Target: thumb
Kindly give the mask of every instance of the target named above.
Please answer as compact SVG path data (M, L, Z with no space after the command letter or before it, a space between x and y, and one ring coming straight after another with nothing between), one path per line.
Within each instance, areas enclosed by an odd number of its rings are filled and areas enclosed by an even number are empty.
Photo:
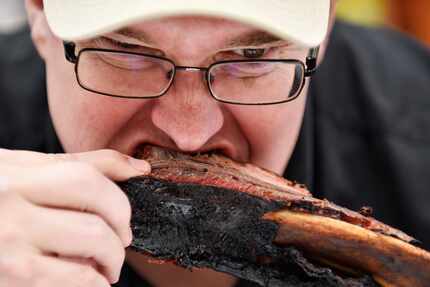
M132 177L149 174L151 170L150 164L146 161L137 159L113 150L101 150L81 153L63 154L47 154L29 151L16 151L0 149L0 165L14 167L26 167L30 168L44 165L55 164L66 162L80 162L88 164L94 167L107 177L115 181L120 181L128 179Z

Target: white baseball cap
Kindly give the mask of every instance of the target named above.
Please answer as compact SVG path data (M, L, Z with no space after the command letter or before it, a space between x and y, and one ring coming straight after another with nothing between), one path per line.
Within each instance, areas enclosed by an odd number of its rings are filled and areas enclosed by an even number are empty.
M330 10L330 0L44 0L44 7L48 22L53 32L63 40L74 41L92 38L136 23L141 21L170 16L193 15L215 16L238 21L254 26L267 31L284 39L288 39L310 47L318 46L324 39L327 33Z

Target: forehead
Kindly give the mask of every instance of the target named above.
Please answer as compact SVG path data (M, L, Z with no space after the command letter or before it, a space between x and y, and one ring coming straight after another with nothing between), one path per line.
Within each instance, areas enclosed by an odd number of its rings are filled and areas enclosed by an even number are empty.
M167 42L172 42L185 44L198 43L202 44L206 43L224 45L222 48L225 48L238 46L259 45L271 42L281 41L282 39L259 28L235 21L221 18L197 16L182 16L180 17L172 17L164 18L143 22L117 30L113 34L141 41L151 45L160 45Z
M217 17L199 16L196 15L192 16L185 16L167 17L144 21L139 23L132 26L131 27L139 29L139 28L143 29L147 28L154 29L167 29L175 30L179 29L184 30L207 29L216 30L222 29L223 31L228 30L244 31L248 30L253 29L253 27L241 22L236 21L224 18Z

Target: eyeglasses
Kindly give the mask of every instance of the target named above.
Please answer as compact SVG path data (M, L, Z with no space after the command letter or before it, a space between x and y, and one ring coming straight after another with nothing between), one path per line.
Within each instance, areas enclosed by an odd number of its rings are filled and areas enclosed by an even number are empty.
M296 99L300 94L306 82L306 78L311 76L316 70L319 47L311 48L305 64L301 61L294 59L270 59L222 61L214 63L208 67L196 67L178 66L171 59L147 54L95 48L83 48L76 56L76 44L72 42L64 42L65 56L68 61L75 64L75 72L78 83L83 89L102 95L120 98L135 99L151 99L158 98L166 94L174 83L175 77L179 71L204 72L204 78L211 96L216 100L224 103L240 105L271 105L284 103Z

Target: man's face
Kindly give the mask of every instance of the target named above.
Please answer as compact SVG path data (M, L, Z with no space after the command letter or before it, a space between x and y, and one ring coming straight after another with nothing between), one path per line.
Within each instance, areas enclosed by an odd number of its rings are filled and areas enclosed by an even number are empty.
M126 154L133 155L139 145L150 143L187 152L218 150L239 161L250 162L278 173L282 173L293 150L300 128L305 105L307 86L296 100L284 104L269 106L241 106L220 103L210 96L201 72L178 72L174 83L167 94L157 99L121 99L102 96L82 89L75 79L74 65L65 60L61 40L52 36L47 38L41 49L46 62L48 81L48 94L51 112L58 135L67 152L77 152L108 148L114 149ZM216 61L233 59L244 59L251 54L263 55L263 58L275 57L298 59L304 62L309 50L292 43L276 42L267 44L256 50L255 44L239 43L236 47L227 45L247 37L251 33L261 32L253 27L223 19L196 17L177 17L144 22L128 27L126 33L113 33L105 36L109 39L128 44L133 44L117 48L119 50L146 51L157 53L173 60L177 65L206 67ZM102 38L77 43L78 49L86 47L99 47L116 48L112 42ZM263 95L273 93L273 87L267 86L256 91ZM116 75L106 75L107 81Z

